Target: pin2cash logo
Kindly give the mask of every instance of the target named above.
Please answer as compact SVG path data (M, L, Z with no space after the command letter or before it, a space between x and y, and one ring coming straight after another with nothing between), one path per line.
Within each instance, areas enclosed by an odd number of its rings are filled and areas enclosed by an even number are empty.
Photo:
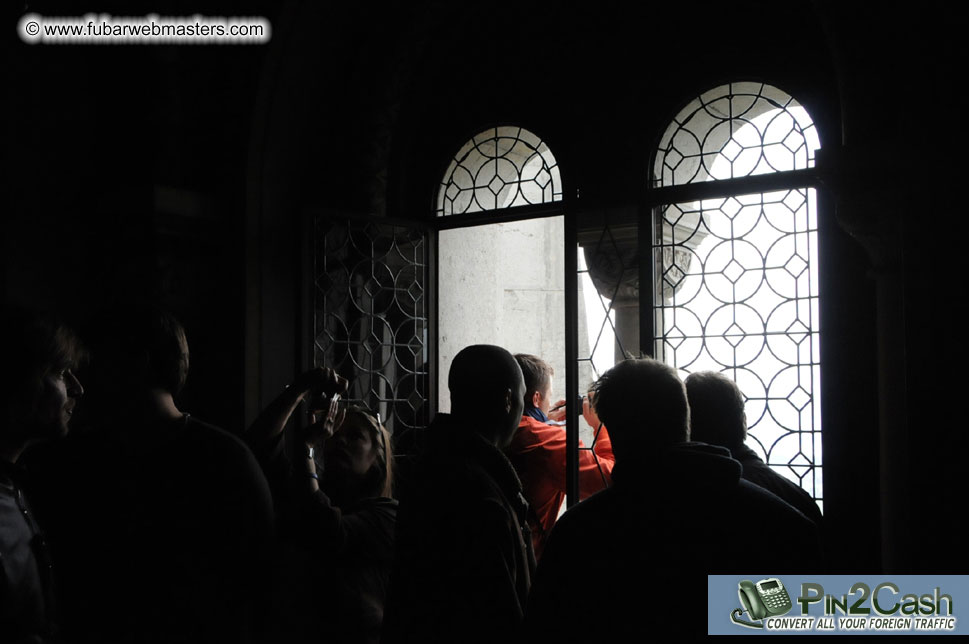
M902 592L898 584L891 581L884 581L872 587L863 582L853 583L846 594L838 595L826 594L822 583L802 582L797 600L799 615L786 616L794 608L789 595L780 579L772 577L756 582L741 580L738 586L738 597L742 606L731 611L730 618L733 623L743 627L773 630L826 631L953 631L955 626L952 597L937 586L933 591L920 594ZM812 607L816 613L819 607L823 613L819 616L808 615Z

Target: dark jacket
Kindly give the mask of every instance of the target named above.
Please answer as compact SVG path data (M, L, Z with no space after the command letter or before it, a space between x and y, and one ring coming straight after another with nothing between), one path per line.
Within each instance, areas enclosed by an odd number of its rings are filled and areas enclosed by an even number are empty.
M0 460L0 641L13 643L41 641L54 633L54 614L51 567L46 544L19 483L21 476L16 466Z
M73 642L250 642L269 575L268 559L272 530L272 506L267 483L250 450L235 435L187 416L182 421L106 428L84 435L72 435L59 442L49 461L34 462L30 471L40 522L48 532L52 557L59 573L63 637Z
M741 466L726 449L698 443L684 443L634 467L620 461L613 470L613 487L593 496L566 512L553 529L533 585L526 620L526 639L530 642L586 642L603 640L603 623L612 641L643 641L650 635L687 639L706 633L707 574L768 575L816 572L821 553L815 525L798 511L769 492L741 479Z
M526 522L527 508L519 479L505 455L493 445L446 414L439 414L429 431L427 447L416 463L411 483L402 495L397 528L397 558L384 625L384 642L510 642L518 635L535 564Z
M771 492L799 510L820 527L822 523L822 514L816 502L803 488L778 473L770 467L751 449L745 445L731 449L731 454L733 458L740 462L743 468L742 478Z

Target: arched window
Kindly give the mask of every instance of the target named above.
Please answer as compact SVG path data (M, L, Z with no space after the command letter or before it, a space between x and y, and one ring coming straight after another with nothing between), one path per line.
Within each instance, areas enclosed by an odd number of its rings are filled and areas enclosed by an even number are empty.
M800 171L812 168L820 140L809 114L796 100L777 88L762 83L740 82L723 85L698 96L679 112L661 138L653 166L653 188L684 187L676 201L656 208L653 219L654 293L654 354L684 373L705 370L721 371L736 382L745 394L749 444L766 462L820 500L822 495L821 469L818 259L816 195ZM779 173L766 192L754 176ZM702 190L704 183L731 180L725 190Z
M762 83L730 83L701 94L680 111L661 138L654 165L654 186L661 187L803 169L814 166L814 155L820 144L815 127L806 110L794 99L779 89Z
M500 345L514 352L542 355L560 375L565 373L564 234L564 219L560 207L563 195L560 168L548 145L536 134L518 126L505 125L486 129L463 144L453 156L440 182L436 204L437 297L436 301L437 321L438 409L448 411L447 376L453 356L468 344L485 343Z
M562 197L561 179L557 163L547 145L537 136L521 127L503 126L486 129L464 144L454 157L444 175L437 197L437 216L445 216L560 201Z

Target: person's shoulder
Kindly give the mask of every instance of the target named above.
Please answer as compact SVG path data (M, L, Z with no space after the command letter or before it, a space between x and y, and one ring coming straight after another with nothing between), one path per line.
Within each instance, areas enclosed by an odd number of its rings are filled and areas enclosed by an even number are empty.
M802 513L813 522L820 525L823 518L816 502L806 490L777 472L770 470L770 474L763 473L758 477L752 477L750 481L776 495Z
M188 441L194 443L193 447L206 456L225 462L232 462L241 467L250 468L259 466L250 449L241 438L222 428L210 423L198 419L190 415L186 419L186 430L184 435Z
M779 496L790 503L794 501L814 504L814 500L808 492L795 482L787 478L766 463L755 452L745 445L739 448L731 449L734 458L740 462L743 468L743 478Z
M589 545L598 542L602 534L611 534L619 538L631 536L622 533L620 516L624 514L622 507L626 500L615 488L607 488L585 499L567 510L554 524L543 549L540 568L557 568L563 565L568 566L575 552L590 552ZM619 552L615 547L598 553L607 557ZM585 578L588 569L578 575Z
M783 517L794 523L804 522L814 524L811 520L795 507L773 492L751 482L743 479L738 483L737 492L738 500L755 512L760 510L771 513L772 518Z
M459 454L447 454L437 451L427 450L419 456L414 465L410 480L400 496L401 506L409 510L413 508L445 508L450 510L456 506L465 504L470 500L483 495L489 489L484 473L470 463Z
M782 494L777 492L779 496L786 499L788 498L806 501L813 503L814 502L809 493L796 483L788 479L776 471L766 466L764 471L760 473L762 478L768 480L770 485L762 485L758 479L752 479L753 482L774 492L774 488L783 492Z
M347 508L343 513L345 518L361 527L358 534L365 535L365 539L369 543L379 542L387 544L392 544L396 532L398 503L394 500L382 497L376 497L363 500Z
M613 487L602 490L581 501L567 510L556 522L553 530L564 531L583 530L597 525L601 527L601 523L621 510L623 506L627 501L621 491Z
M763 487L746 479L741 479L738 483L736 493L740 496L756 504L768 506L781 505L789 505L784 502L775 494Z
M549 424L527 416L523 416L512 442L505 451L509 453L519 453L543 447L551 440L564 439L564 427Z
M519 433L524 430L532 432L545 432L554 431L559 432L564 431L563 426L555 425L527 416L522 416L519 426Z
M398 501L392 498L380 497L372 497L361 501L348 511L360 514L367 514L391 519L396 518L399 506Z
M502 508L503 512L509 507L510 501L493 473L480 464L471 462L464 468L460 477L442 483L449 487L453 482L456 486L453 491L459 492L466 501L468 506L476 506L482 511L493 513L494 508Z
M493 502L501 505L507 501L496 476L488 468L472 459L467 458L462 454L453 454L446 458L434 457L423 458L417 465L408 493L402 499L402 504L408 506L437 506L453 512L480 506L485 506Z
M200 442L207 442L218 445L246 446L242 440L230 432L214 424L201 420L194 416L187 415L184 421L188 435Z

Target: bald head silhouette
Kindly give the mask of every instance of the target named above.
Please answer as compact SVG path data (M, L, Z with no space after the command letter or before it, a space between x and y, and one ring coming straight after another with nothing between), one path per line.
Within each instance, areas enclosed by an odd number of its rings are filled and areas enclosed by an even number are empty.
M492 345L472 345L463 349L455 356L450 368L448 382L450 392L452 416L476 431L488 440L500 447L507 445L513 437L521 418L525 385L520 367L511 353L500 347Z

